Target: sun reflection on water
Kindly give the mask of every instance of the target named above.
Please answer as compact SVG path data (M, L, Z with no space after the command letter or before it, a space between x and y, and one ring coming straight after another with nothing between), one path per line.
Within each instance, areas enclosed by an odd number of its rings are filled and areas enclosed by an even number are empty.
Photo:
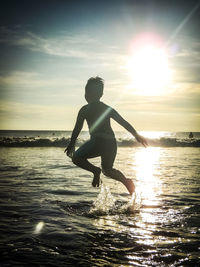
M128 177L135 176L136 194L136 199L132 198L134 204L133 208L138 204L137 212L133 213L128 210L123 211L121 204L128 203L130 196L119 195L120 193L115 194L115 200L109 209L108 213L100 216L94 216L93 223L96 229L98 229L98 234L93 235L95 241L96 239L99 252L102 247L107 248L102 253L109 261L111 255L116 252L118 256L122 254L127 262L127 266L132 265L136 266L139 261L143 263L147 262L152 266L157 264L152 260L156 259L161 250L164 251L167 260L174 256L170 249L176 246L179 248L183 242L190 242L189 235L182 237L185 215L183 212L183 207L170 205L174 203L169 200L170 184L166 183L169 177L170 165L166 165L167 159L173 164L173 159L171 156L170 151L160 147L137 148L124 149L122 152L123 159L127 154L127 160L124 166L127 167ZM174 183L170 186L175 187ZM106 194L106 190L102 193ZM107 197L103 198L107 201ZM167 252L169 248L170 253Z
M159 218L159 212L161 205L159 196L162 192L162 183L160 179L161 172L160 171L160 161L162 157L162 148L154 147L150 147L146 148L140 148L134 149L131 159L131 172L135 174L136 193L131 199L132 203L134 203L133 208L138 205L138 213L135 213L127 211L124 214L122 207L118 207L118 213L115 206L117 202L116 203L112 203L110 211L102 217L98 217L98 218L94 220L94 225L100 229L104 229L114 231L112 232L128 233L130 237L135 238L137 235L137 239L136 243L144 243L147 245L153 244L155 241L152 232L156 230L157 226L157 222L162 218ZM122 215L128 214L132 216L132 218L124 216ZM103 197L106 193L102 191ZM131 206L129 202L126 203Z
M142 148L137 150L134 155L133 160L133 167L131 167L135 170L136 174L136 179L137 183L136 187L136 191L141 197L143 201L143 204L149 205L153 205L157 204L157 196L161 191L161 182L159 178L160 170L160 148L158 147L149 147L145 149Z

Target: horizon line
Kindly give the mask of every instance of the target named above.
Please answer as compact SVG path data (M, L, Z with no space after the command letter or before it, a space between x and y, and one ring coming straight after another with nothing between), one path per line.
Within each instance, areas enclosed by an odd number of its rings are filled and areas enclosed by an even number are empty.
M62 132L60 131L65 132L72 132L73 130L74 129L70 130L63 129L65 130L59 129L60 130L56 129L0 129L0 131L41 131L39 132L46 131L50 131L54 132L52 131ZM196 133L200 132L200 130L177 130L179 131L171 130L141 130L137 132L177 132L175 133L181 132L179 133L184 132L188 133L191 132L196 132ZM116 130L113 132L126 132L126 130L122 130L124 129L120 130ZM89 132L89 130L83 130L80 132Z

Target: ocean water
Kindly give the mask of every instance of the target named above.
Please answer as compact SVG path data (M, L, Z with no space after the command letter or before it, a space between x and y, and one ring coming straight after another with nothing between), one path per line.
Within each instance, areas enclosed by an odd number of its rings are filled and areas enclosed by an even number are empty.
M71 132L60 132L0 131L0 148L0 250L1 254L0 266L125 266L200 266L200 162L199 133L194 133L194 139L188 139L188 133L162 133L158 132L144 133L148 138L150 145L147 149L135 144L128 134L117 133L119 147L115 164L115 168L120 169L128 178L132 178L136 186L136 191L131 198L123 185L102 175L102 183L99 189L91 186L92 178L91 174L73 165L71 161L63 152ZM80 144L88 138L88 133L84 132L77 143ZM99 158L90 160L96 165L100 165Z

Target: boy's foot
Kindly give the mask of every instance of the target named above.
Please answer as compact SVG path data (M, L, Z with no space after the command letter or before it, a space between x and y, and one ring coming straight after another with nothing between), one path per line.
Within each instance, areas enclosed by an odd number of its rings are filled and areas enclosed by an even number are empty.
M130 179L126 179L126 182L125 180L124 184L129 192L131 196L133 194L135 190L135 186L132 180Z
M95 174L94 172L94 177L92 182L92 186L95 187L99 187L100 181L100 177L101 171L100 167L96 172Z

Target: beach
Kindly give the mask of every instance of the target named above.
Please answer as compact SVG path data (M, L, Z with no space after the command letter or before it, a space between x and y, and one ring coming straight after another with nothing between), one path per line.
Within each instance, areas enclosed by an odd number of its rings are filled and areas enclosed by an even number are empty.
M150 145L147 149L137 144L128 136L118 134L118 152L114 167L121 170L128 178L132 178L136 187L136 191L131 198L123 184L101 175L102 183L99 189L91 186L92 178L91 174L73 165L70 159L64 153L64 145L72 132L12 132L1 132L1 145L0 150L1 156L0 203L0 247L1 255L0 266L199 266L200 240L200 211L199 207L200 197L199 191L200 185L200 162L199 133L195 133L193 141L188 139L188 133L155 133L149 136ZM88 133L83 133L77 144L82 144L88 137ZM90 161L100 167L100 160L96 158Z

